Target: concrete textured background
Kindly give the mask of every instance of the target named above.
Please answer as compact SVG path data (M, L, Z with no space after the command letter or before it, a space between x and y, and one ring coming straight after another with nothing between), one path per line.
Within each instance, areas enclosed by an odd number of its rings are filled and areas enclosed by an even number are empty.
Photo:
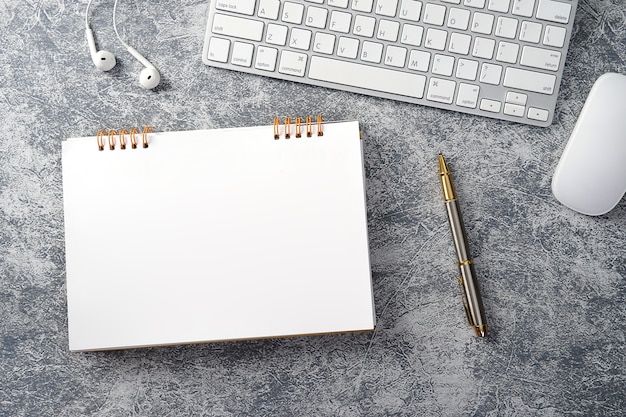
M624 200L609 214L595 218L580 215L560 205L550 193L551 175L595 78L608 71L626 72L626 5L623 0L583 0L579 5L554 123L543 129L205 67L200 59L209 1L121 1L118 24L124 37L160 69L163 84L156 92L144 92L136 82L141 66L119 45L111 25L112 1L93 3L90 20L100 48L115 52L119 64L111 73L99 73L91 63L83 31L86 0L0 1L0 332L0 416L171 416L194 415L237 416L417 416L626 416L626 204ZM270 123L272 116L293 116L323 113L327 120L358 119L364 135L371 256L378 324L374 333L198 345L101 353L69 354L67 337L61 166L61 143L66 137L92 135L99 129L151 124L157 131L244 126ZM454 174L481 285L492 336L480 341L466 324L457 288L454 254L436 171L436 154L444 151Z

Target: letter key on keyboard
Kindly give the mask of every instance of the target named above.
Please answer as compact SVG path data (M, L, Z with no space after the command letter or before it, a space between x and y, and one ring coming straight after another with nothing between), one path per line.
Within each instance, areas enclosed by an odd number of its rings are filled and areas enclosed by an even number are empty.
M470 114L539 126L548 126L553 118L578 0L213 0L210 7L203 53L203 62L210 66L412 103Z

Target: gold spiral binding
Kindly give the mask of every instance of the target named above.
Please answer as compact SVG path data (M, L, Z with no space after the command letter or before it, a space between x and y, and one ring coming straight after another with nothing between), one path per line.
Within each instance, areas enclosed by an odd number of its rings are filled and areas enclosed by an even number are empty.
M143 130L142 136L143 148L148 148L148 144L147 135L148 133L152 133L152 129L151 126L145 126Z
M278 118L274 118L274 139L279 139L280 137L279 129L280 121Z
M130 131L129 136L130 134L131 147L132 149L136 149L137 147L137 141L135 135L139 133L139 130L136 128L134 127L130 129Z
M119 131L120 149L126 149L126 142L125 135L129 134L128 133L128 131L124 129L122 129Z
M291 135L290 132L291 124L291 120L288 116L285 120L285 125L284 123L285 129L285 137L286 139L290 139Z
M312 137L312 118L309 116L307 116L306 119L306 133L307 137Z
M302 120L300 117L296 117L295 122L295 127L296 131L295 134L296 138L300 138L301 136L301 124Z
M108 131L108 138L109 148L110 150L114 150L115 148L115 136L117 133L117 131L111 129L111 130Z
M118 131L114 129L104 130L98 130L96 138L97 142L98 150L103 151L105 147L105 135L110 150L115 150L116 144L116 135L118 138L121 150L123 150L127 148L126 136L128 135L130 140L131 148L136 149L137 147L137 139L136 137L140 132L138 128L134 127L129 130L121 129ZM151 126L144 126L142 133L142 144L143 148L149 148L148 134L153 132Z
M323 136L322 118L322 115L318 115L317 118L317 122L318 136Z
M99 130L97 133L97 142L98 148L100 151L104 150L104 141L103 137L107 132L104 130Z
M304 120L304 131L307 137L312 137L315 129L317 136L324 136L323 127L323 119L321 115L318 115L315 124L311 116L307 116ZM292 133L291 129L292 119L288 117L284 118L283 130L284 132L282 136L286 139L290 139L292 137ZM301 138L303 134L303 119L300 117L296 117L294 122L295 126L295 132L294 134L295 138ZM274 130L274 139L280 139L281 137L280 118L273 118Z

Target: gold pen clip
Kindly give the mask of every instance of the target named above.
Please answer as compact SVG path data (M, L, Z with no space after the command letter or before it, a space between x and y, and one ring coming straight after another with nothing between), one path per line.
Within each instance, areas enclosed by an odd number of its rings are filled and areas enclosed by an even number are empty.
M472 319L469 308L467 300L465 295L465 291L463 278L461 275L458 279L458 282L461 295L462 302L466 315L467 320L469 325L475 327L475 325Z

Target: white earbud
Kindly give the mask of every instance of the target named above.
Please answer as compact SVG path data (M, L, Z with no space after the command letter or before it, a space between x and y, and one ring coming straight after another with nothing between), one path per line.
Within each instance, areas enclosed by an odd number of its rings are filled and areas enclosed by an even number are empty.
M154 65L153 65L144 57L137 51L133 47L126 45L128 52L136 58L140 62L146 67L140 72L139 80L142 87L146 89L152 89L158 86L160 82L160 75L158 71Z
M105 50L97 51L93 34L92 30L88 26L86 29L86 35L87 39L92 60L94 64L99 70L104 71L108 71L115 67L116 63L116 59L114 55L110 52Z

